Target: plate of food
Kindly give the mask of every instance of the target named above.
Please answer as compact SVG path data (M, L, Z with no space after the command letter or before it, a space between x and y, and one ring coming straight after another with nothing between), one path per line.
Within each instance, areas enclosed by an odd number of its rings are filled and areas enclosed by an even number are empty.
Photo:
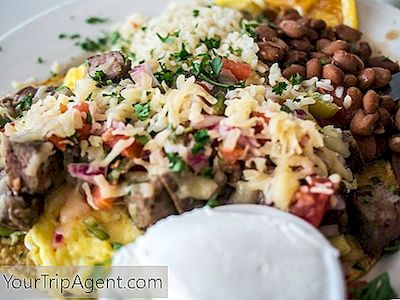
M400 114L399 106L400 10L375 1L294 1L156 0L149 5L146 1L104 0L73 1L40 15L1 38L0 164L0 266L30 265L37 266L106 266L163 265L169 268L169 291L170 299L334 299L393 299L400 293Z

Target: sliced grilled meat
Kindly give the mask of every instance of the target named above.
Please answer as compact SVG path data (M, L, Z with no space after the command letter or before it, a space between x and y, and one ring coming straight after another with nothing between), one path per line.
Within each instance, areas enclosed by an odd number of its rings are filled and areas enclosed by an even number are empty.
M126 196L124 200L127 206L132 219L137 227L144 230L157 222L157 221L170 215L177 214L174 204L168 193L158 178L157 177L149 181L136 184L137 191Z
M12 141L8 139L6 143L6 159L7 163L6 172L8 179L8 184L12 191L16 193L25 193L33 195L43 193L54 183L61 177L63 168L62 163L62 158L60 154L54 150L53 144L41 141L25 142L20 142Z
M352 193L347 204L350 229L358 239L361 245L368 254L373 255L379 255L387 244L399 238L400 236L400 196L396 194L383 183L378 183L372 186L366 186L358 189Z
M88 69L89 76L93 78L99 76L96 76L96 71L100 71L104 72L100 75L102 81L110 80L116 82L129 76L128 72L131 65L130 60L126 60L122 53L118 51L113 51L95 56L89 58L88 61L89 66Z
M23 231L30 229L37 221L41 213L43 205L39 198L28 194L18 195L11 191L7 184L7 179L4 173L2 173L0 181L0 225Z
M37 88L32 87L31 85L20 90L12 96L8 96L4 98L0 101L0 105L6 108L11 116L15 118L15 117L19 116L22 111L29 108L32 103L33 98L37 92Z

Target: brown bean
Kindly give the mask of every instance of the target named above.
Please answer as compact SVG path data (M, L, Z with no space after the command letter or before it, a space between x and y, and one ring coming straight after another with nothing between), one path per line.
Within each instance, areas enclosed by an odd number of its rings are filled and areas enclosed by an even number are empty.
M278 44L271 41L268 41L264 42L259 42L258 45L260 49L259 54L260 58L265 62L275 63L283 59L285 52Z
M290 79L293 76L297 74L298 74L303 78L305 78L306 72L305 67L300 65L294 64L285 69L282 73L282 74L286 79Z
M391 80L392 76L391 77L391 73L389 70L379 67L372 67L372 68L375 72L376 78L374 83L372 87L375 88L381 88L387 86Z
M322 65L324 65L330 63L331 63L331 58L327 55L325 53L319 52L310 52L309 54L310 58L315 58L319 59Z
M354 87L350 87L349 89L348 87L346 94L351 97L352 101L351 100L351 105L349 109L350 110L355 111L359 110L362 106L363 99L363 95L361 91L358 88Z
M347 88L356 86L357 82L357 77L355 75L351 74L346 74L344 80L344 86L347 87Z
M291 41L291 45L293 49L301 51L308 52L312 49L312 46L310 42L307 38L302 38L304 39L296 39Z
M279 26L288 37L298 39L302 38L306 34L306 30L304 26L302 26L295 21L291 20L285 20L281 22L280 21Z
M370 43L364 42L360 42L358 45L358 50L359 56L366 64L372 54L372 50L369 44Z
M279 38L273 38L272 41L273 42L275 43L286 52L289 51L289 47L287 43L281 39Z
M343 84L345 75L341 69L331 64L328 64L323 67L322 76L324 79L328 79L331 80L332 85L337 86L342 86Z
M374 85L375 79L376 78L375 71L371 68L366 68L359 73L358 78L359 85L362 90L364 90L372 86L373 83Z
M307 56L307 53L302 51L294 50L289 50L286 55L285 60L285 66L296 64L303 63Z
M301 18L301 17L297 10L293 9L284 9L286 10L281 10L275 20L275 23L278 24L282 21L285 20L297 20Z
M382 56L374 56L376 57L371 57L368 61L368 66L373 67L380 67L386 69L388 69L391 73L395 73L399 72L399 65L398 63L393 61L386 57Z
M376 135L373 137L375 137L377 148L377 155L378 157L382 157L389 153L389 142L386 136L384 135Z
M277 35L276 31L266 24L262 24L264 25L258 26L255 30L255 32L259 41L271 41L272 39L277 37Z
M400 151L400 135L399 134L392 136L389 140L389 146L392 151L395 152L399 153Z
M350 126L350 128L353 134L363 136L368 136L372 134L374 130L375 125L379 119L379 115L378 113L372 114L367 114L361 109L356 112L356 113L351 121Z
M322 67L318 58L313 58L307 62L306 67L306 78L309 79L313 77L316 77L321 78L322 72Z
M320 38L323 38L328 39L332 41L334 41L336 38L335 32L329 27L326 28L322 30L321 30L320 34Z
M310 24L310 28L314 29L315 30L319 30L317 31L325 29L327 26L326 22L324 20L318 19L311 19Z
M313 29L308 28L304 29L306 30L305 36L311 41L316 41L319 37L319 35L317 31Z
M297 23L304 27L309 27L310 25L311 20L309 18L305 17L301 17L301 18L297 20Z
M369 114L373 114L377 112L378 107L379 103L379 96L374 90L370 90L364 95L363 100L363 108L365 112Z
M391 115L385 108L379 107L378 110L379 117L379 121L383 126L385 130L386 131L391 129L393 125L393 123Z
M334 54L332 58L334 64L341 68L343 70L350 73L355 73L360 70L364 68L364 64L360 58L357 55L347 52L343 50L339 50L334 53Z
M340 50L349 51L351 50L351 48L350 44L346 42L341 40L336 40L338 41L333 41L323 47L322 52L328 55L334 55L335 53L336 52Z
M271 21L271 22L275 20L277 16L277 12L274 10L265 8L263 11L263 15L267 18L267 20Z
M395 117L394 121L395 119L395 126L397 130L400 130L400 110L399 108L395 116Z
M360 150L362 154L362 157L365 162L369 162L375 160L378 156L378 146L376 140L374 136L354 136L358 144Z
M380 97L380 105L381 107L386 109L390 113L394 113L396 108L396 105L392 97L388 95L383 95L381 96Z
M360 40L362 34L361 32L346 25L342 24L338 25L337 25L335 29L337 35L339 39L345 40L345 41L353 43L358 41L359 40Z
M317 39L316 45L316 49L317 51L321 51L325 46L331 42L330 40L326 39L319 39L318 41Z

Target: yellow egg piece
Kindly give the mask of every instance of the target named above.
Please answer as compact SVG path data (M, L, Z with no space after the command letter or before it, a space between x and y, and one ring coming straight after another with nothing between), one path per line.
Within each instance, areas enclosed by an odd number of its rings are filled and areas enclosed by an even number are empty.
M86 68L84 65L80 65L82 66L72 68L67 71L69 72L67 72L63 82L63 85L67 87L73 91L75 90L75 85L76 81L77 81L84 78L86 72Z

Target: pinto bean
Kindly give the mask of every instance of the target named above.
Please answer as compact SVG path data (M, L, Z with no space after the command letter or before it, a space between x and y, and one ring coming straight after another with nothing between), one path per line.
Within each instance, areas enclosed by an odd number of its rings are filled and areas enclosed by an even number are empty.
M389 139L389 146L390 148L393 152L400 153L400 135L398 134L393 136Z
M356 55L345 51L343 50L339 50L334 53L334 54L332 58L334 64L341 68L341 69L350 73L355 73L360 70L364 68L364 64L360 58Z
M311 41L315 41L318 40L319 36L318 32L316 30L308 28L304 29L306 30L305 36Z
M382 56L374 56L376 57L371 57L368 61L368 66L373 67L380 67L388 70L392 73L396 73L399 72L399 65L398 63L393 61L386 57Z
M364 42L359 42L358 47L358 51L359 57L365 62L363 63L367 63L370 58L372 54L372 50L369 44L370 43Z
M259 54L260 58L265 62L275 63L283 59L285 52L278 44L271 41L268 41L264 42L258 42L258 45L260 49Z
M336 37L335 33L332 28L326 27L328 28L326 28L322 30L321 30L320 34L320 38L328 39L332 41L333 41L337 38Z
M309 27L315 30L319 30L318 31L325 29L327 26L326 22L324 20L318 19L311 19Z
M289 65L301 63L306 59L307 55L307 53L302 51L294 50L289 50L286 55L285 59L285 63L284 63L286 66Z
M378 107L379 103L379 96L374 90L370 90L364 95L363 100L363 108L365 112L369 114L373 114L377 112Z
M316 49L317 51L321 51L325 46L331 42L330 40L326 39L319 39L318 41L317 39L316 45Z
M383 95L381 96L380 97L380 105L381 107L386 109L390 113L394 113L396 108L396 105L392 97L388 95Z
M391 73L389 70L379 67L373 67L371 68L375 71L376 77L375 81L372 87L375 88L381 88L387 86L391 80L392 76L391 77Z
M361 136L354 136L357 142L362 154L362 156L365 162L369 162L375 160L378 156L378 149L376 140L374 136L365 136L367 137Z
M354 87L357 83L357 77L355 75L351 74L346 74L344 80L344 86L348 88L350 87Z
M288 37L292 38L299 39L305 36L306 32L306 28L295 21L291 20L284 20L279 23L279 26Z
M328 79L331 80L333 86L342 86L343 84L345 75L341 69L337 67L332 64L328 64L323 67L322 76L324 79Z
M351 121L350 126L350 128L353 134L361 136L368 136L372 134L374 130L375 125L379 119L379 115L377 112L374 114L367 114L361 109L356 112L356 113Z
M356 87L350 87L349 89L348 87L346 94L351 97L352 101L349 110L355 111L359 110L362 106L363 99L363 95L361 91Z
M337 33L338 38L346 41L352 43L356 42L360 40L362 34L361 32L346 25L342 24L335 26L336 35Z
M306 74L306 70L304 66L293 64L285 69L282 73L282 74L286 79L290 79L293 76L297 74L298 74L303 78L305 78Z
M266 24L265 24L258 26L255 30L255 32L259 41L271 41L272 39L277 37L277 35L276 31Z
M310 42L307 38L302 38L304 39L296 39L291 41L291 45L293 49L301 51L308 52L313 48Z
M379 121L383 126L385 130L386 131L391 129L393 125L393 123L391 115L385 108L379 107L378 110L379 117Z
M301 18L297 20L297 23L304 27L309 27L310 25L311 20L309 18L305 17L301 17Z
M371 68L366 68L359 73L358 78L359 85L362 90L364 90L372 86L372 85L375 81L376 75L375 76L375 71Z
M284 9L286 10L281 10L278 14L275 20L275 23L278 24L282 21L285 20L297 20L301 18L301 17L298 11L294 9Z
M351 50L351 48L350 44L346 42L341 40L336 40L338 41L333 41L323 47L322 52L328 55L334 55L337 51L342 50L347 51L347 52Z
M319 59L315 58L313 58L307 62L306 67L306 78L309 79L313 77L316 77L321 78L322 71L322 67L320 62Z

